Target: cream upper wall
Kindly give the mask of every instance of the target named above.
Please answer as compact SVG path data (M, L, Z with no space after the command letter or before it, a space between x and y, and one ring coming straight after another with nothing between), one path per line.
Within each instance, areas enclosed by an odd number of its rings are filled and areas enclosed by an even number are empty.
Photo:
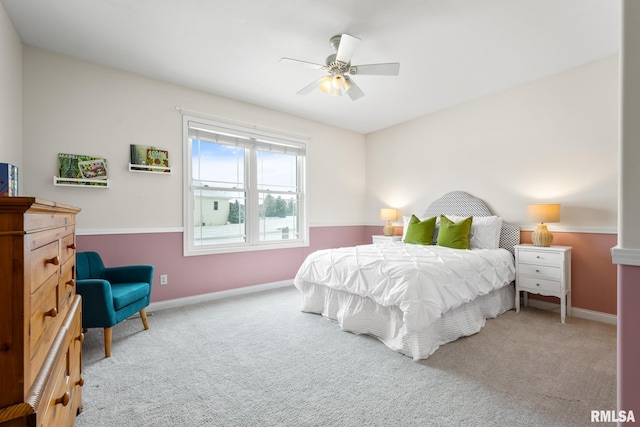
M8 163L16 165L20 168L22 164L22 46L17 34L2 4L0 2L0 163Z
M616 231L617 219L618 126L619 117L618 72L620 59L615 55L490 96L373 133L366 136L367 200L367 221L372 224L382 223L378 218L379 208L386 206L399 207L401 215L422 214L430 202L449 191L463 190L486 201L495 212L511 222L523 225L532 225L526 216L526 204L540 202L557 202L562 204L562 223L550 225L551 229L560 230L565 227L575 230Z
M307 179L309 218L310 225L362 224L365 200L365 136L263 108L77 60L31 47L25 46L23 51L24 155L23 193L81 207L78 224L81 231L175 228L182 226L182 117L176 106L260 127L267 127L310 137L308 142ZM109 169L110 189L54 187L52 181L55 174L58 153L72 153L106 157ZM131 143L156 146L170 151L171 176L128 172L129 147Z

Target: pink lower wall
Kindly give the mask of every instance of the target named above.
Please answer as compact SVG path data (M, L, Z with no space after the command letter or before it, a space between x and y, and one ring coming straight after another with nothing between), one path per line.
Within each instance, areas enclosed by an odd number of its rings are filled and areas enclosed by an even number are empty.
M382 227L365 226L310 227L310 247L275 250L254 251L213 255L184 257L182 252L183 244L181 232L161 233L77 235L78 251L96 251L100 253L106 265L111 266L142 263L153 264L157 268L151 302L155 302L292 279L306 256L313 251L326 248L371 243L371 235L382 234ZM574 307L612 314L617 314L617 267L612 264L610 250L617 244L617 236L612 234L566 233L554 232L554 244L573 246L572 257L572 303ZM159 274L168 274L168 284L164 286L159 285ZM521 232L521 242L530 242L530 232ZM531 296L553 302L559 302L554 298Z
M155 277L151 302L155 302L292 279L300 265L308 254L319 249L342 246L351 246L370 242L370 236L366 236L362 226L339 226L335 227L310 227L310 247L271 250L253 251L213 255L183 257L183 241L181 232L125 234L77 235L77 251L95 251L100 253L106 266L115 266L131 264L153 264L155 268ZM159 274L167 274L168 284L160 287Z
M572 261L571 265L572 285L571 297L572 307L580 308L615 315L617 311L617 266L612 263L611 248L617 245L617 234L612 234L553 232L553 245L572 246ZM525 231L521 233L521 242L530 244L532 232ZM558 303L559 299L551 297L544 297L532 295L531 298Z
M640 267L620 265L617 269L619 277L618 282L618 311L620 315L618 322L618 373L618 410L633 411L640 426L640 388L638 380L640 376L640 327L640 311L637 306L640 296Z

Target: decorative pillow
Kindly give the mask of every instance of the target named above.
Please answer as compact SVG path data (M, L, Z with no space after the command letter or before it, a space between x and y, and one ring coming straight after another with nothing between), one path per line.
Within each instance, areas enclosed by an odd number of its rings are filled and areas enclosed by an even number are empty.
M469 217L461 221L457 222L452 221L444 215L440 215L440 227L437 239L437 244L440 246L444 246L459 249L470 249L470 236L473 218L474 217Z
M436 218L434 217L426 219L422 221L413 214L409 222L404 240L405 243L409 243L427 245L433 245L433 236L435 228Z
M416 215L411 215L413 216L403 216L403 228L402 241L404 241L408 230L409 224L411 220ZM417 217L419 221L423 221L427 219L429 219L429 217ZM436 225L438 221L438 218L436 218Z
M472 222L470 241L471 249L499 249L501 230L503 219L497 216L474 216ZM446 215L449 219L455 222L465 219L466 217L451 215Z

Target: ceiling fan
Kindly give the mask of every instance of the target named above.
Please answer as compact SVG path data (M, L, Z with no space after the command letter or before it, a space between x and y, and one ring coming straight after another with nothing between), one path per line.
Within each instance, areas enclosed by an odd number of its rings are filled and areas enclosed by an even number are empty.
M300 95L305 95L317 88L332 96L341 96L345 93L354 101L362 97L364 93L350 76L359 75L398 75L400 64L396 62L390 63L355 65L351 65L351 58L359 44L360 39L348 34L343 34L330 37L330 44L336 52L326 58L325 65L318 64L285 57L280 60L295 62L328 73L296 93Z

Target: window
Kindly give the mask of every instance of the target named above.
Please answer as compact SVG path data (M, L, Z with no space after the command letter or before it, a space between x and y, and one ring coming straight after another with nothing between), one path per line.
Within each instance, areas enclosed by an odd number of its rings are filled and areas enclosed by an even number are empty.
M305 143L299 140L259 131L184 116L185 184L185 255L287 247L306 245L308 232L306 224L304 183Z

